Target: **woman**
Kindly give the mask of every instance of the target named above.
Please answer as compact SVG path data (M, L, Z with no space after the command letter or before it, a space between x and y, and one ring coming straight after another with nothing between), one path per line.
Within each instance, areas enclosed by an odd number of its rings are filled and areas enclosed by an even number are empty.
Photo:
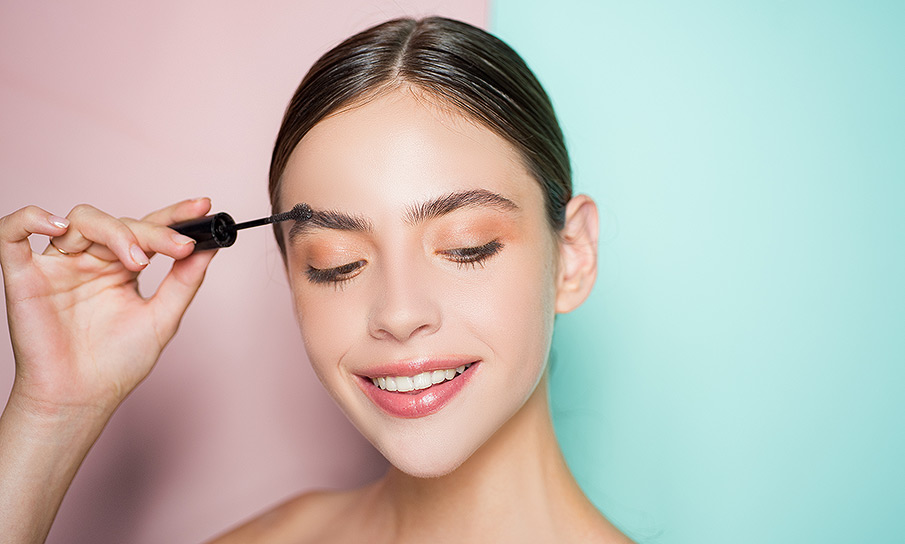
M306 493L216 540L224 542L629 542L587 500L568 471L555 438L549 412L546 371L555 313L570 312L587 298L596 274L597 211L588 196L572 196L568 156L549 99L522 60L501 41L467 24L440 18L390 21L351 37L321 58L304 79L288 107L275 147L269 179L274 212L304 201L315 211L311 221L275 226L306 350L315 372L349 418L392 464L386 476L360 490ZM201 282L212 252L193 252L193 243L165 226L209 212L208 199L179 203L139 220L117 219L89 206L78 206L64 219L32 206L0 219L0 252L17 370L13 391L0 422L0 531L17 542L42 542L77 468L118 404L150 371ZM136 293L136 277L156 252L177 260L156 294L146 301ZM52 237L43 255L32 255L27 238L33 233Z

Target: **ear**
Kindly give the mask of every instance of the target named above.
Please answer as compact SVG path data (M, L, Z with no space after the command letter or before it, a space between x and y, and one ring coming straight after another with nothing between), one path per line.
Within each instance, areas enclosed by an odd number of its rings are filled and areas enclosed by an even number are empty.
M597 272L598 212L595 202L588 195L576 195L566 205L565 224L560 235L560 244L559 267L557 275L557 288L555 309L556 313L567 313L581 305L589 295L595 281Z

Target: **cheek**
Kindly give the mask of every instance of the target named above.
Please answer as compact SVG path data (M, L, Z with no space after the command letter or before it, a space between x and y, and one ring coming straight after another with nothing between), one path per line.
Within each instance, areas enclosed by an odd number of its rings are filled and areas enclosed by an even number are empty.
M458 307L460 318L468 324L469 333L483 340L511 373L509 379L520 384L520 390L533 389L545 365L552 334L555 294L555 273L552 255L553 245L540 238L536 242L512 247L504 260L480 281L468 298Z
M337 379L337 374L332 371L348 350L353 341L350 335L364 326L356 321L362 313L354 309L359 304L350 293L328 288L313 289L307 285L297 285L308 280L298 276L290 281L298 325L309 360L316 374L328 390L332 391L331 381Z

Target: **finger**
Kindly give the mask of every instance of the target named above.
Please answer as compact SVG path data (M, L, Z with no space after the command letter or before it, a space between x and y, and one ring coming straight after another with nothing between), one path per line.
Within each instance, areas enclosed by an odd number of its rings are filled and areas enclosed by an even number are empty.
M111 261L118 260L130 271L140 271L149 263L149 259L141 248L135 235L123 222L89 205L82 204L75 207L67 216L71 223L65 234L53 238L53 245L67 253L74 254L86 251L98 258ZM43 254L52 255L57 252L51 246Z
M32 251L27 238L33 234L40 234L50 236L60 236L65 234L70 224L69 220L54 215L36 206L28 206L0 219L0 263L5 267L10 266L15 267L27 264L32 259Z
M150 304L154 307L155 313L161 317L163 326L167 327L167 336L171 335L175 332L184 313L197 292L204 278L207 268L217 251L204 251L193 254L183 260L175 261L170 271L158 287L157 291L150 300Z
M191 219L203 216L211 210L211 201L207 197L183 201L150 213L142 219L148 222L164 225L170 225L174 223Z
M158 253L171 257L177 260L185 258L193 252L195 240L179 233L163 225L126 218L122 218L121 220L132 232L136 237L142 249L149 259Z

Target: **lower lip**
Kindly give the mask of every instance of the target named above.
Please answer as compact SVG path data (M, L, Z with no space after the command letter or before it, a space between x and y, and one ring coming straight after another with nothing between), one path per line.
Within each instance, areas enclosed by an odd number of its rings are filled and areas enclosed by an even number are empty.
M389 415L401 418L420 418L437 412L453 399L467 384L476 370L478 363L473 363L466 371L451 380L436 384L426 389L415 392L393 392L381 389L373 384L372 379L359 376L359 386L372 402Z

